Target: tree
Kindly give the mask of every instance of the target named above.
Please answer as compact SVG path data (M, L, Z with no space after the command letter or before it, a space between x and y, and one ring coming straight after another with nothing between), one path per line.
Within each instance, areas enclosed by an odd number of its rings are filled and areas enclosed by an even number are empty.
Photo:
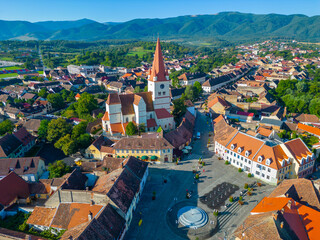
M137 129L136 125L132 122L131 123L130 121L126 127L126 134L130 136L136 134L137 130Z
M194 98L194 91L193 86L189 85L187 85L185 90L184 95L186 99L193 100Z
M41 120L39 129L38 130L38 137L41 139L45 139L47 137L47 133L49 121L47 120Z
M77 148L77 143L71 138L70 134L68 134L62 137L54 144L55 148L61 149L64 153L66 155L70 155L76 152Z
M202 91L202 87L201 84L197 81L196 81L193 86L193 90L196 94L197 98L201 95L203 90Z
M141 134L139 133L146 132L146 127L144 123L142 123L138 125L138 127L139 135Z
M178 98L180 99L177 99L173 101L174 107L174 109L172 113L176 120L177 120L184 115L186 111L186 107L184 103L184 99L182 98Z
M157 133L161 133L163 130L161 126L159 126L157 130Z
M54 178L58 178L61 177L67 173L71 172L71 168L64 163L63 160L60 160L53 163L54 164L49 164L48 168L50 175L49 173L49 177L50 179Z
M4 120L4 121L0 123L0 135L3 135L7 133L12 133L12 132L14 128L14 127L13 123L9 120Z
M84 149L88 147L91 143L91 136L89 134L85 133L83 134L81 134L77 140L78 147Z
M78 114L80 118L82 118L87 115L90 115L93 110L98 108L97 101L94 97L94 96L85 92L80 96L82 97L78 100L78 104L76 106L76 111Z
M83 121L73 127L72 134L72 139L76 140L77 139L81 136L79 135L85 134L86 132L87 122Z
M59 140L59 139L67 134L70 134L72 130L72 125L68 123L67 122L66 120L62 118L58 118L58 119L52 119L48 125L47 136L47 140L51 142L55 142Z
M141 91L140 86L136 86L134 89L134 93L138 93L142 92L142 89Z
M47 97L48 101L52 104L52 107L56 109L60 109L64 107L65 105L64 101L62 97L59 93L54 93L56 94L49 94Z
M47 91L47 89L45 88L41 88L41 89L38 94L39 97L46 98L48 94Z

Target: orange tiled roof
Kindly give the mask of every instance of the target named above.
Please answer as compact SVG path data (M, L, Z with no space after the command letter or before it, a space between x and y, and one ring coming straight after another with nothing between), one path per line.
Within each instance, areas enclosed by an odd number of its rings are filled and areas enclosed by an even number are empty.
M301 160L302 158L306 158L307 156L311 156L312 154L309 149L308 149L304 143L300 138L295 138L297 139L294 139L285 143L285 145L297 160Z
M113 123L115 124L110 124L111 129L112 133L120 133L125 134L125 130L123 129L125 129L122 124L123 123Z
M291 164L286 161L285 161L283 166L281 166L281 162L282 160L286 160L289 158L288 157L283 150L280 145L275 146L271 147L267 145L263 145L263 146L258 152L254 158L253 160L258 163L258 159L260 155L262 158L261 164L266 165L266 160L270 158L271 162L269 166L270 167L274 169L280 169L289 165Z
M262 127L260 127L257 129L257 133L258 133L263 136L268 137L269 137L272 132L272 130Z
M245 154L246 151L249 151L249 158L252 158L257 152L264 143L265 142L261 140L245 134L241 132L238 132L236 135L230 142L226 147L226 148L231 149L231 147L232 143L235 147L233 151L237 151L239 147L242 149L241 153L238 154L246 157Z
M208 107L210 108L215 105L215 104L219 102L220 104L226 108L230 106L224 99L219 96L216 97L208 103Z
M109 121L109 116L108 112L105 112L105 113L102 119L104 121Z
M305 131L318 136L320 137L320 129L318 128L303 124L299 123L298 124L298 128Z
M33 211L29 218L28 217L27 224L45 226L49 227L50 226L57 209L56 208L52 208L40 207L36 206Z
M282 209L288 202L290 200L294 201L293 200L292 198L288 198L284 197L276 198L264 197L257 205L257 206L252 209L251 214L255 214L268 212Z
M307 206L297 203L297 209L307 233L310 240L317 239L319 239L320 233L320 227L319 229L320 223L320 212L313 209Z

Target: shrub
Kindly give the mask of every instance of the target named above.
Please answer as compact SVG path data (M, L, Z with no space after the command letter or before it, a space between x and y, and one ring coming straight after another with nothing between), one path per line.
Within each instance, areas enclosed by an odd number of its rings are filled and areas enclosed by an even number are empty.
M225 165L229 165L231 163L229 161L225 161Z
M244 188L244 189L248 189L248 183L245 183Z
M249 172L247 176L250 178L252 177L252 174L250 173Z
M243 171L241 167L240 169L239 167L238 172L242 172Z
M259 187L263 186L262 185L262 183L258 182L257 185Z
M230 196L229 199L230 202L232 203L234 200L232 196Z
M243 205L244 203L244 202L240 200L238 201L239 205Z
M202 166L205 166L205 162L202 162Z
M213 213L213 215L217 217L219 215L219 211L218 210L214 210Z
M251 196L252 194L252 192L247 192L248 196Z
M241 195L239 198L239 201L242 201L243 199L243 197Z
M195 177L197 179L199 179L199 174L196 174Z

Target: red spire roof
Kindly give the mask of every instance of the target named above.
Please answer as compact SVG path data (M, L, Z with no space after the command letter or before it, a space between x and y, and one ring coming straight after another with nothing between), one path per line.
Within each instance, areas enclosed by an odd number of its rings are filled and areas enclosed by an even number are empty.
M160 42L159 38L158 38L155 52L153 64L149 80L152 81L167 81L166 77L167 75L167 73L165 69L162 53L161 49ZM157 80L154 80L154 77L157 77Z

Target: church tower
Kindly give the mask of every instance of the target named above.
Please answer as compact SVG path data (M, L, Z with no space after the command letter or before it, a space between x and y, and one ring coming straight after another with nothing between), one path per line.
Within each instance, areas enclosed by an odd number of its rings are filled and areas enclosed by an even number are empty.
M148 91L152 92L152 97L154 108L155 109L159 109L163 108L166 109L170 114L170 101L169 88L170 82L168 73L165 69L159 38L158 37L155 53L151 72L148 79Z

